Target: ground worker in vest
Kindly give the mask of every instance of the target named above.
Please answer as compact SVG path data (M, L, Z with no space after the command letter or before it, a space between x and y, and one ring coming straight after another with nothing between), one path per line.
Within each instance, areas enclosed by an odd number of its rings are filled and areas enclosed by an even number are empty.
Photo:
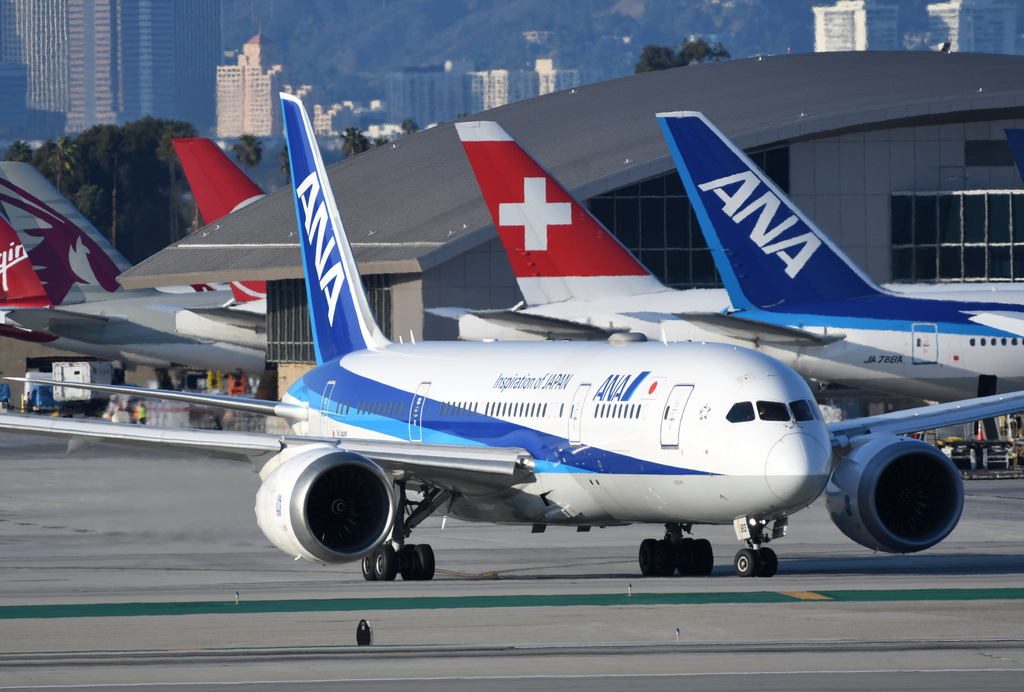
M148 411L144 403L140 401L133 410L133 422L139 424L146 424Z

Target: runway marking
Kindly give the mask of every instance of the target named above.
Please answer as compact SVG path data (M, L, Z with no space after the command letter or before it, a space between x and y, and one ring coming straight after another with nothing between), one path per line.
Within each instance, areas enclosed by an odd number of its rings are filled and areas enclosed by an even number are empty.
M988 588L983 589L854 590L810 592L772 592L768 591L730 592L644 593L635 589L631 596L626 593L604 594L447 596L275 600L234 602L230 601L127 603L105 603L5 606L0 607L0 620L191 615L241 615L275 613L417 610L470 608L492 608L628 606L745 604L776 604L800 602L850 602L1024 600L1024 588ZM806 598L812 592L816 598Z
M823 595L819 593L806 591L797 591L795 592L778 592L780 593L801 600L833 600L831 597Z

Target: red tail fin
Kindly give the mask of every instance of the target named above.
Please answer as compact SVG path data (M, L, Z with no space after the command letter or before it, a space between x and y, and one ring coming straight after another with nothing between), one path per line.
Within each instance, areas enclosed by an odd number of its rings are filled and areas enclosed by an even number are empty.
M0 305L7 307L42 307L51 305L37 274L33 268L25 248L12 227L5 217L0 216Z
M263 192L242 170L238 168L216 144L207 138L173 139L176 152L204 220L208 224L220 219L244 204L264 196Z
M664 290L664 286L547 171L498 124L491 122L466 122L455 125L523 293L528 303L535 304L573 298L588 300L602 295L631 295Z
M208 224L218 220L235 210L264 196L263 192L242 170L238 168L216 144L207 138L173 139L174 147L204 221ZM246 281L231 283L236 302L247 302L266 297L266 281Z

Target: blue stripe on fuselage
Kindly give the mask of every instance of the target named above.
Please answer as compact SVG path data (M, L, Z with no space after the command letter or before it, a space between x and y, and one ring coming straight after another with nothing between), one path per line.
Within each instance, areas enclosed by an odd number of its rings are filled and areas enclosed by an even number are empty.
M533 456L537 464L536 472L667 475L712 475L705 472L665 465L589 446L571 447L567 438L501 419L477 413L458 415L438 415L445 402L427 398L423 405L422 441L426 443L523 448ZM405 440L409 439L409 411L414 394L340 368L320 368L310 372L289 389L289 394L319 412L322 408L323 392L330 381L335 382L326 412L332 419L351 426ZM387 413L359 413L356 407L361 402L405 402L404 410L399 406ZM555 419L568 426L564 418Z

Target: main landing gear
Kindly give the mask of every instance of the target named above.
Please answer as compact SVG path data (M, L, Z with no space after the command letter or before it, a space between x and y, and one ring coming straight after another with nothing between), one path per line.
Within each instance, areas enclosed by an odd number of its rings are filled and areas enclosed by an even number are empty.
M361 560L363 578L367 581L393 581L399 573L405 581L430 581L435 575L435 562L433 550L429 544L409 544L405 542L414 528L452 496L450 491L438 489L423 489L421 501L409 501L405 483L397 483L399 495L398 517L390 539Z
M736 553L734 560L734 569L737 576L744 577L771 577L776 574L778 567L778 557L772 549L762 546L772 540L784 536L788 525L788 518L783 518L775 521L770 533L767 532L767 521L753 518L739 518L734 523L738 538L745 541L747 546Z
M647 539L642 542L639 551L639 561L641 572L646 576L669 576L677 571L681 575L704 576L711 574L714 560L711 543L705 539L683 538L684 529L688 534L691 528L680 524L670 523L666 525L665 537L661 540Z

